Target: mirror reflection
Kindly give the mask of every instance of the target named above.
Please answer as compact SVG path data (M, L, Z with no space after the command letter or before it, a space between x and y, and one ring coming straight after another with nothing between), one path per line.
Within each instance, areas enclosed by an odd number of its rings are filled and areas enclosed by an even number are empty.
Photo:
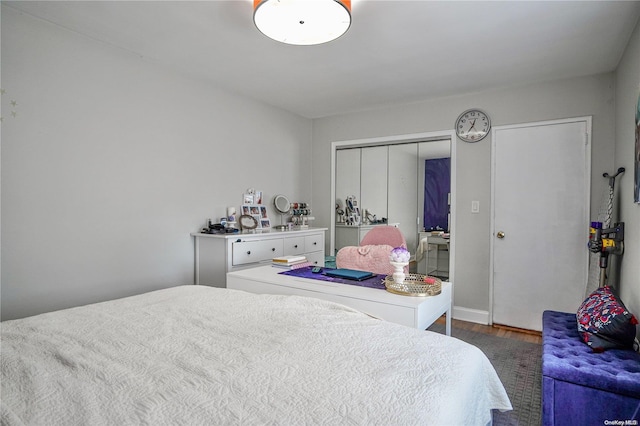
M291 204L288 198L281 194L274 197L274 207L281 215L280 225L274 226L274 228L279 229L283 229L287 226L284 224L284 215L288 213L291 208Z
M283 195L277 195L274 199L274 205L277 211L283 214L289 213L290 209L290 203L287 197Z
M364 237L374 226L387 225L398 227L404 235L413 260L412 264L414 272L448 277L449 265L448 240L451 221L450 209L451 191L451 141L447 139L386 145L351 147L336 150L335 203L335 226L334 230L335 252L346 246L358 246Z

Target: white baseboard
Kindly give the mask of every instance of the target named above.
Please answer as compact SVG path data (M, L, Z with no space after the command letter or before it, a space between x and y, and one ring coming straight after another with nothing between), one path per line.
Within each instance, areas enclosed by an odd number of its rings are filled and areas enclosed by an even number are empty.
M489 312L485 311L479 310L456 306L454 306L452 318L455 319L479 324L488 325L489 323Z

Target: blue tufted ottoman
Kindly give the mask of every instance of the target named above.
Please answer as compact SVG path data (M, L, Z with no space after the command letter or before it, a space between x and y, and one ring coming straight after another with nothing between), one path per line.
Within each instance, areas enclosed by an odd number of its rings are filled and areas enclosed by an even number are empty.
M613 425L616 420L628 425L640 425L640 354L630 350L608 350L602 353L595 353L581 340L577 330L576 314L545 310L543 317L542 394L543 425Z

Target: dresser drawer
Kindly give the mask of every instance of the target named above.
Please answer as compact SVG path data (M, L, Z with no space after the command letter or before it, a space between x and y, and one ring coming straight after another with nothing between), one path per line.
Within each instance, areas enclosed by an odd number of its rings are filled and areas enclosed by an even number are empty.
M219 287L226 287L226 273L243 270L271 264L273 258L285 255L305 256L313 265L324 266L324 235L327 228L311 228L311 229L279 231L275 230L256 233L226 234L208 234L196 233L190 234L195 237L195 268L194 283Z
M232 263L234 266L271 260L274 257L283 256L283 239L270 239L272 240L254 241L248 241L234 242L232 250Z
M324 266L325 257L323 251L317 251L315 252L306 254L307 260L311 263L317 266Z
M323 235L311 235L309 236L305 236L305 252L309 253L324 250L324 240Z
M289 238L284 238L284 255L299 255L305 253L305 237L291 237Z

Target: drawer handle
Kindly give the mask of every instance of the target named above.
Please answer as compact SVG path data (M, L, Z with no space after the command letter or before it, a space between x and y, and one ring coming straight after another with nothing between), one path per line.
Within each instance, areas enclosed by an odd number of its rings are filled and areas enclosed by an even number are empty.
M297 250L298 246L299 245L294 245L294 249L295 247Z
M251 253L251 251L247 251L247 255L250 255Z
M272 248L272 252L275 252L276 249L274 248Z
M316 244L317 246L317 242L313 242L314 247Z

